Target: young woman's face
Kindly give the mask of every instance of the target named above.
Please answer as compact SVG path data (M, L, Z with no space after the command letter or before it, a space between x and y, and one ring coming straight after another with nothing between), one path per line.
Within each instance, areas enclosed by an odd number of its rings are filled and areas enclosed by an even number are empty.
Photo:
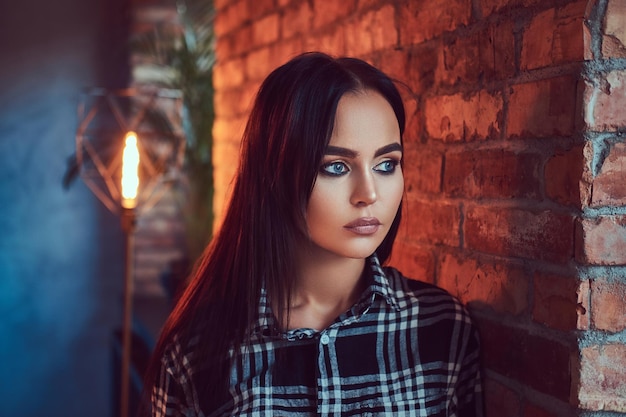
M363 92L346 94L339 100L334 128L329 145L323 158L307 208L306 219L313 249L321 250L326 253L349 258L364 258L371 255L381 243L389 231L398 209L403 193L404 182L400 164L402 152L398 122L390 105L379 93L369 90Z

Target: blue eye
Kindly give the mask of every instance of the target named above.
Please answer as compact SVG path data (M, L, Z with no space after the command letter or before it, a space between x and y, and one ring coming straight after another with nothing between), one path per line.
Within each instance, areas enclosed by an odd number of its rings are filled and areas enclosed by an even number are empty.
M326 164L322 165L320 169L321 173L332 176L340 176L346 174L349 170L345 163L341 162L333 162Z
M393 174L395 171L399 163L399 161L390 159L391 160L386 160L382 162L374 167L374 170L382 174Z

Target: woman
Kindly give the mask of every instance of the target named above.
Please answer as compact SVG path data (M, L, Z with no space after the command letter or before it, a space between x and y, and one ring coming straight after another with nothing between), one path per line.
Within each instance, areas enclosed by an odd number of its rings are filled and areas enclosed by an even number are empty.
M151 399L152 416L383 415L474 416L482 413L477 334L462 306L441 289L403 277L396 269L380 267L389 257L401 217L401 202L403 193L402 140L405 118L402 100L391 79L362 60L309 53L295 58L271 73L260 88L243 137L241 159L229 207L220 230L198 264L192 280L164 327L146 383Z

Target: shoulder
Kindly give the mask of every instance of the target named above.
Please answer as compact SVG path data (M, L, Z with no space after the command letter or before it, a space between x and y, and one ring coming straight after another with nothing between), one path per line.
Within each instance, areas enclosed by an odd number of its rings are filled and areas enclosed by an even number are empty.
M399 271L393 267L387 266L383 269L388 280L390 288L401 310L408 310L418 312L420 317L428 317L432 319L448 319L465 323L471 325L471 320L467 311L460 301L444 289L429 283L406 277Z
M480 347L478 332L466 308L460 301L445 290L432 284L408 278L392 267L385 267L384 271L397 304L400 320L404 322L407 329L414 331L418 339L427 343L418 343L419 356L424 359L462 361L466 358L475 359ZM439 356L444 353L444 357Z
M190 339L182 338L180 334L175 333L164 345L160 357L161 366L162 370L170 374L175 377L181 377L193 373L193 369L197 367L195 351L199 342L197 337Z

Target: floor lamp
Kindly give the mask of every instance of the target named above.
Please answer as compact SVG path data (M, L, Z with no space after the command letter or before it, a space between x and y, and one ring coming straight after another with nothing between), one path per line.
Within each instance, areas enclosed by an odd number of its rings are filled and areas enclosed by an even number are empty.
M152 207L174 182L180 179L184 154L185 140L182 128L182 96L179 90L163 89L129 89L121 90L91 89L81 96L78 111L79 122L76 137L76 170L85 183L109 210L120 216L125 245L121 368L120 377L120 417L129 416L131 384L130 379L132 340L133 289L134 275L134 235L137 218Z

